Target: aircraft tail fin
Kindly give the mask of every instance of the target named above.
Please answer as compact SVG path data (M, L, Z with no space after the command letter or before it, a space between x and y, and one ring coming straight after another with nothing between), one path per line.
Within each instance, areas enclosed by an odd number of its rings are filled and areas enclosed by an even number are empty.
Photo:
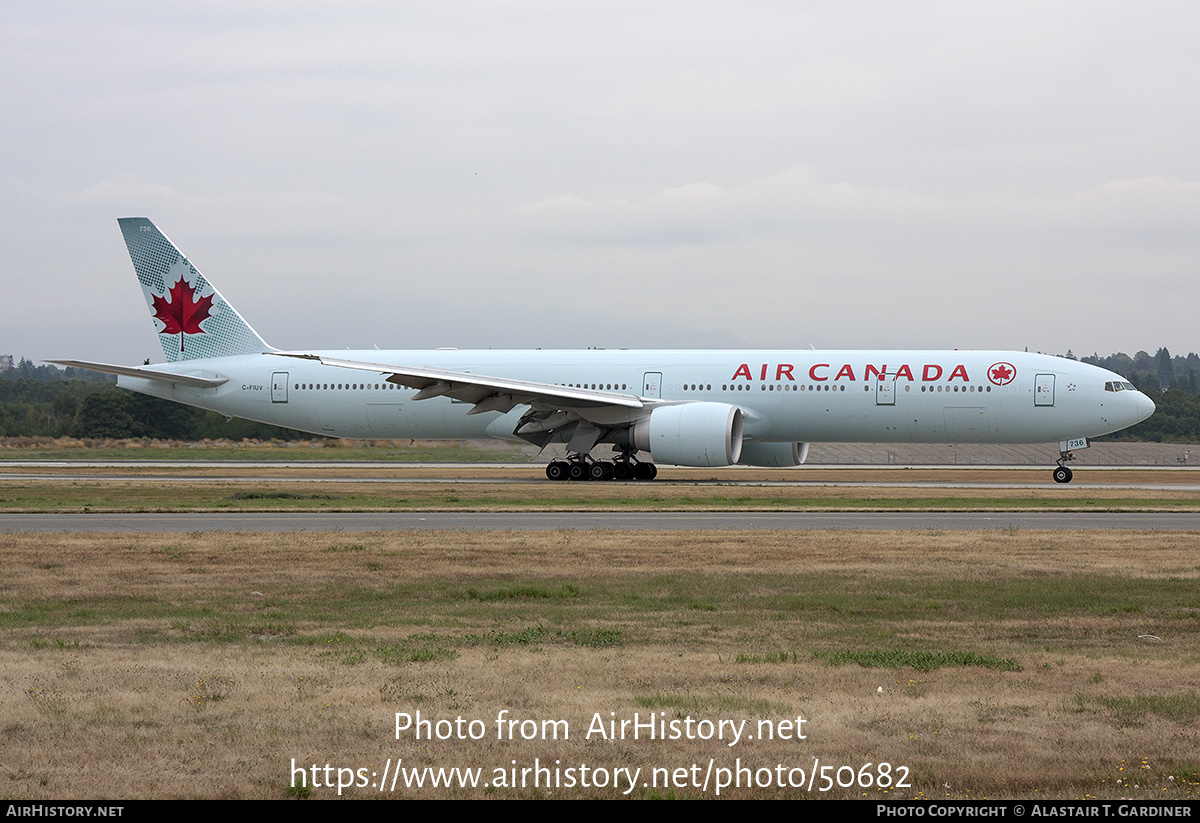
M166 360L170 362L266 352L272 349L155 225L149 219L138 217L118 220L132 261L156 327Z

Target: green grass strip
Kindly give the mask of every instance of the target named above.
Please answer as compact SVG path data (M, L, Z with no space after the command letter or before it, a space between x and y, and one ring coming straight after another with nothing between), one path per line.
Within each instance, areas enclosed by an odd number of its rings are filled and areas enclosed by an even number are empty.
M942 653L909 651L900 649L886 650L874 650L831 652L815 652L814 657L825 660L830 666L839 666L853 663L868 668L886 668L897 669L908 667L921 671L930 671L938 668L975 666L1005 671L1019 671L1023 668L1016 660L1009 658L1000 658L994 655L981 655L971 652L955 651Z

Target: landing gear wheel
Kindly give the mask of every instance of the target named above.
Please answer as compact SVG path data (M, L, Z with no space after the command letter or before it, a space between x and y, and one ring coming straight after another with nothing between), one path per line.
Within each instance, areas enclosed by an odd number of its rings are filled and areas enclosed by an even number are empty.
M615 468L613 463L605 461L599 461L592 464L589 468L589 479L597 481L613 479L615 472Z
M614 463L614 479L619 480L628 480L633 478L633 464L627 461L619 460Z
M563 461L554 461L546 466L546 474L548 478L553 481L561 481L567 479L568 476L569 464Z
M1072 471L1068 468L1064 466L1059 466L1053 471L1053 476L1056 483L1064 484L1071 482L1073 475Z
M572 481L588 480L588 472L589 466L582 461L575 460L569 463L568 478Z
M641 462L634 467L634 479L639 480L653 480L657 474L657 469L655 463Z

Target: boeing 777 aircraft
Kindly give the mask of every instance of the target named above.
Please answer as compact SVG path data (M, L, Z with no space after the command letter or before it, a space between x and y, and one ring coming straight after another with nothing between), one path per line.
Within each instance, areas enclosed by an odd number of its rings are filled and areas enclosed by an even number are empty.
M367 439L420 438L425 439L494 438L566 444L567 459L550 462L545 471L551 480L654 479L657 462L685 466L796 466L804 462L810 442L985 443L1059 443L1060 456L1053 479L1066 484L1073 476L1066 463L1094 437L1126 428L1152 415L1154 403L1117 374L1068 359L1030 353L997 351L704 351L700 350L472 351L282 351L271 348L148 218L118 220L168 362L130 367L74 360L49 361L117 375L120 387L222 413L323 435ZM610 444L613 459L593 459L593 449Z

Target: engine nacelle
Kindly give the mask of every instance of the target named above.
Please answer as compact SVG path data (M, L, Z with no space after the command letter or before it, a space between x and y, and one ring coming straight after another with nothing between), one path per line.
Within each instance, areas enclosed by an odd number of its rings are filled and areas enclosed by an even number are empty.
M779 443L773 442L756 442L744 444L738 464L743 465L770 467L794 467L803 464L807 457L810 443L804 442Z
M684 466L708 467L727 466L738 462L742 450L743 422L741 410L732 405L710 402L696 402L655 408L648 417L635 422L630 432L631 443L638 450L649 451L655 462Z

